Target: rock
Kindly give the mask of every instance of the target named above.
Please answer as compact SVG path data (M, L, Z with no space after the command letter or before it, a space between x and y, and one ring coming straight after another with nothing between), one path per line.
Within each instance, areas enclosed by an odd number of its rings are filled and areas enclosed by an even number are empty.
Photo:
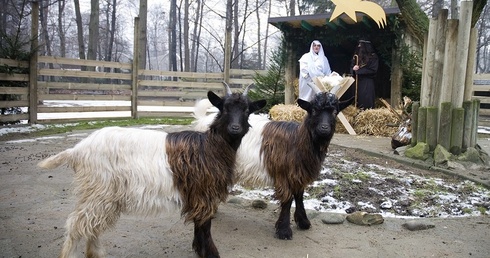
M425 160L429 158L429 151L430 151L428 143L418 142L414 147L406 149L405 154L405 156L410 158L422 160Z
M480 158L480 154L478 150L474 148L470 147L468 147L466 151L462 154L458 156L458 160L471 162L478 163L482 162Z
M258 199L259 200L253 200L251 206L256 209L266 209L267 207L267 203L262 200Z
M242 199L238 198L231 198L226 202L233 204L240 204L242 203Z
M434 152L433 156L434 158L435 164L445 164L452 158L452 154L442 146L438 144L435 149Z
M414 220L410 221L409 221L401 225L405 228L411 231L424 230L432 228L436 227L434 226L436 225L429 223L423 221Z
M345 216L341 214L331 213L328 213L324 214L320 217L322 222L325 224L342 224L345 220Z
M357 211L353 213L346 216L347 221L348 221L354 224L361 225L367 225L369 226L378 224L382 224L384 221L384 219L381 214L377 214L364 212L360 211Z

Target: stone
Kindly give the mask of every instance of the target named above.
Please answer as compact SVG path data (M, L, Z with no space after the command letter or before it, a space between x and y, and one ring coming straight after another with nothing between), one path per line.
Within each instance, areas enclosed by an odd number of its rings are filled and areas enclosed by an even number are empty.
M424 230L432 228L436 227L434 226L436 225L422 221L416 220L411 220L413 221L409 221L401 225L405 228L411 231Z
M257 200L253 200L251 206L256 209L266 209L267 207L267 203L265 201L258 199Z
M325 224L342 224L345 220L345 215L333 213L326 213L322 215L320 219Z
M354 213L347 215L346 220L354 224L361 225L365 225L369 226L374 225L381 224L385 221L381 214L377 214L358 211L354 212Z
M422 142L418 142L415 146L411 148L407 148L405 152L405 156L411 158L415 159L424 160L428 159L430 155L429 154L430 151L429 146L427 143Z
M433 155L435 164L445 164L452 158L452 154L442 146L438 144L435 149Z

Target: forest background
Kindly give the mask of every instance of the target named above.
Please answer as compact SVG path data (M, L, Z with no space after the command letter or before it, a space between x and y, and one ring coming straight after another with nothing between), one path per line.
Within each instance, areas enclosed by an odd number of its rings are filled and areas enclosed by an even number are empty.
M225 53L225 31L231 32L231 69L266 69L275 49L280 46L281 32L267 22L269 17L289 16L331 12L335 5L329 0L141 0L40 0L40 8L39 55L122 62L127 62L133 59L134 16L140 18L140 46L145 46L140 56L141 68L158 70L204 72L222 72ZM23 59L23 55L29 55L31 18L31 0L0 0L0 58ZM490 73L490 7L486 4L476 25L479 33L475 73ZM371 0L384 7L396 6L402 2L415 2L430 17L443 8L448 9L451 17L458 17L459 1L427 0Z

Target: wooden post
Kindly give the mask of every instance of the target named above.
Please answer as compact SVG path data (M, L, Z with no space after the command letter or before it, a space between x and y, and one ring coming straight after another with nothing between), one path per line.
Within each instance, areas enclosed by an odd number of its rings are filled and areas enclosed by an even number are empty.
M451 138L450 151L452 154L457 155L461 154L462 145L463 137L464 112L464 108L453 108L452 113L451 135Z
M462 103L464 98L465 83L468 58L468 53L470 33L471 29L472 9L473 1L461 1L461 9L458 29L458 33L457 46L458 50L456 53L456 60L453 75L454 82L452 96L452 102L454 107L462 107Z
M473 92L473 82L474 84L473 76L475 72L475 66L476 54L477 50L476 50L478 38L478 32L476 28L471 28L469 43L468 59L467 66L467 70L466 75L465 82L464 101L470 101L472 100Z
M133 119L137 119L139 118L137 109L138 103L137 105L138 95L138 86L139 82L138 82L139 60L139 17L135 17L134 20L134 28L133 51L132 74L132 84L131 107L131 115Z
M437 144L437 134L438 130L437 126L438 122L437 116L438 114L438 110L436 107L430 106L428 107L427 108L426 129L426 142L429 146L430 151L434 150Z
M28 123L33 124L37 123L37 119L38 91L37 77L38 69L37 71L38 55L38 40L39 18L39 1L33 1L32 4L31 27L31 54L29 62L29 110L28 108L29 115L29 119Z
M430 105L430 101L433 97L433 87L432 83L434 63L435 39L437 35L437 21L433 19L430 19L429 26L429 30L427 38L427 44L426 49L424 53L424 60L422 76L421 89L421 107L425 107Z
M465 152L468 147L471 147L471 138L473 127L472 128L473 120L473 108L472 106L473 102L471 101L464 101L463 103L464 115L463 130L462 151Z
M473 106L472 114L473 112L473 118L472 127L474 128L471 133L470 143L470 147L475 147L477 143L477 137L478 131L477 133L478 127L479 116L480 104L480 100L478 99L476 99L472 101L473 103L472 108Z
M412 147L416 145L418 141L417 142L418 134L418 115L420 104L419 102L414 102L412 105L412 119L411 123L412 133L411 145Z
M444 9L439 12L437 20L437 33L435 41L434 58L434 62L432 82L433 96L429 101L431 106L439 107L441 102L441 93L443 90L442 79L443 81L443 73L445 46L446 30L447 24L448 10Z
M231 33L232 29L231 24L230 26L226 28L225 34L224 57L224 63L223 72L224 80L226 84L229 84L230 79L231 59Z
M443 75L442 82L443 90L441 91L441 95L440 99L441 103L447 102L451 102L452 98L453 82L453 76L455 59L457 48L456 44L457 40L458 30L458 20L448 20L447 26L446 41L444 59Z
M418 110L417 132L417 143L420 142L426 142L426 138L427 118L427 107L420 107Z
M443 102L440 106L440 113L438 143L440 145L449 151L450 150L451 128L451 112L452 106L451 102Z
M390 105L393 107L398 107L398 105L402 99L402 92L401 92L403 77L403 73L400 62L401 62L401 57L400 50L398 49L393 48L392 53L392 67L391 84L391 88L390 97L391 95Z

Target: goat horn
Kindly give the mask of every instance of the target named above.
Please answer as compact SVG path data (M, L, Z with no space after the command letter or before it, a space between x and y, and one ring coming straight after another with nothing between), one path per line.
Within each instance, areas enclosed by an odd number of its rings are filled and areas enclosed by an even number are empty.
M319 86L315 86L317 85L311 82L308 82L307 85L316 93L314 94L322 92L318 87Z
M247 96L249 90L252 85L255 85L253 83L251 84L249 84L245 89L243 93L243 96Z
M226 94L228 95L232 95L232 92L229 85L224 81L223 82L224 86L225 84Z

